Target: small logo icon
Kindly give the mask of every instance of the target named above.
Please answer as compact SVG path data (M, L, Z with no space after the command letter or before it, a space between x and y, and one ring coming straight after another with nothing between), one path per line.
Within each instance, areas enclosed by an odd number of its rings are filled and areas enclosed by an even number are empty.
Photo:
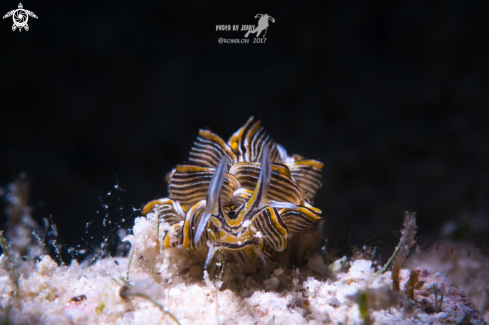
M265 30L265 32L263 36L264 38L266 35L267 30L269 26L268 20L269 22L269 20L273 23L275 22L274 18L266 14L258 14L254 16L256 17L254 18L259 18L258 25L257 27L252 30L248 30L248 31L245 35L245 37L248 37L250 33L256 34L256 37L259 37L262 31Z
M18 28L20 33L23 27L27 32L29 29L29 27L27 23L28 21L28 17L30 16L37 19L38 17L31 11L23 9L23 7L22 3L19 3L18 8L9 12L3 16L3 19L7 18L11 16L13 17L13 21L14 23L12 26L12 31L14 31Z

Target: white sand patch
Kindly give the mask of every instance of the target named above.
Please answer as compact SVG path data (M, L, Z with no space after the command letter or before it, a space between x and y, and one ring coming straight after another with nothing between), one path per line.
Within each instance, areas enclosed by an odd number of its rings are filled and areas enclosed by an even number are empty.
M7 316L9 324L115 324L119 325L146 324L176 324L167 311L172 313L181 324L364 324L364 319L359 310L358 297L366 292L370 306L369 314L372 321L377 324L418 324L460 322L464 319L475 324L482 324L482 320L468 298L446 278L428 271L422 271L421 280L426 282L416 289L415 303L409 313L397 303L388 307L390 297L394 297L389 272L373 280L370 261L360 259L348 264L344 258L328 268L319 255L312 256L307 264L300 268L275 267L271 274L260 272L247 273L235 262L227 262L222 283L216 284L220 288L216 296L216 286L202 269L205 254L191 253L184 249L173 248L165 250L160 248L165 225L161 223L159 235L156 230L158 220L150 213L147 217L136 218L132 234L125 239L132 244L132 260L129 270L129 282L132 287L121 290L123 282L120 278L127 275L129 257L108 257L93 264L73 262L70 266L59 266L48 256L43 256L40 261L17 261L21 275L19 283L20 293L18 298L13 296L14 286L5 256L0 256L0 316L3 323ZM444 303L439 310L433 310L434 298L432 283L444 286ZM409 270L402 270L401 275L401 289L409 277Z

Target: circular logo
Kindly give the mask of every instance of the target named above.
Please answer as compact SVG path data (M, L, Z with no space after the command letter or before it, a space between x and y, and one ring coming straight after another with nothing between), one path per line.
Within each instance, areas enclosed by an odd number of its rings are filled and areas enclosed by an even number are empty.
M38 17L31 11L23 9L23 7L22 3L19 3L18 8L10 11L6 13L3 17L3 19L7 18L12 16L13 20L12 31L19 30L19 33L24 28L27 32L29 29L29 25L27 24L29 16L37 19Z
M28 19L28 15L26 11L23 9L18 9L14 11L13 18L14 24L19 28L20 26L20 28L24 27L27 23Z

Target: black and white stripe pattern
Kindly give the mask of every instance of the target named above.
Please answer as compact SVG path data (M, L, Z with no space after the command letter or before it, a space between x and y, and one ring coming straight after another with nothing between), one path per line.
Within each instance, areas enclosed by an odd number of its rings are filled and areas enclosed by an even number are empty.
M266 258L271 260L274 261L277 259L277 251L265 244L264 246L263 244L262 252L263 254Z
M301 204L303 197L302 191L293 180L289 170L285 165L273 163L272 166L272 172L270 181L270 185L267 198L270 200L289 202L297 205ZM254 190L261 170L261 164L254 163L256 164L241 162L231 166L230 173L234 175L242 188Z
M317 191L322 185L321 179L322 173L322 169L324 165L322 162L315 160L299 160L291 164L287 164L288 167L293 178L296 182L299 187L303 190L305 198L310 202L315 196Z
M193 205L186 215L183 227L183 246L190 250L201 250L207 247L206 243L208 239L208 235L207 231L203 231L202 235L197 243L194 242L195 235L197 228L204 213L206 206L206 202L207 201L203 200Z
M249 200L253 193L253 191L245 188L240 188L233 193L232 201L233 201L234 206L239 207L246 203Z
M287 209L282 209L278 212L284 224L286 224L289 234L296 234L300 235L303 234L312 228L313 225L321 219L321 210L314 208L315 210L304 207L299 207L295 210Z
M269 207L264 209L257 215L252 224L256 229L258 231L262 234L264 242L267 246L277 251L281 251L285 249L287 245L287 228L286 224L282 221L280 216L277 210L273 208Z
M173 225L179 222L184 220L185 214L185 210L180 206L179 202L169 198L165 198L149 202L143 209L142 212L144 214L150 213L152 209L158 216L158 218L163 219L163 221Z
M206 198L210 182L215 171L215 168L204 167L192 165L178 165L175 172L170 180L169 185L170 195L183 206L188 207ZM224 177L224 183L221 189L221 205L230 205L232 202L232 193L240 187L239 183L233 175L226 173Z
M162 219L172 226L164 236L164 247L175 247L182 246L190 250L205 250L210 245L205 267L209 265L216 249L234 253L246 264L255 264L261 260L265 265L265 259L275 259L278 252L285 250L289 236L303 234L312 228L321 218L321 211L310 204L321 186L321 174L323 163L296 155L288 156L286 150L274 142L261 125L259 120L253 117L226 142L209 130L201 130L191 150L188 165L179 165L167 175L170 197L150 202L143 209L143 214L153 211Z
M271 162L282 162L281 154L276 144L261 125L261 121L253 117L251 117L243 127L231 138L230 142L238 140L237 147L239 154L239 161L250 162L259 162L262 160L263 148L268 146L270 153Z
M182 246L183 242L182 223L177 223L179 224L174 224L170 230L166 232L166 233L163 239L164 244L164 248L177 247Z
M227 171L231 165L237 162L237 157L230 147L218 136L208 130L199 130L199 135L194 143L189 155L189 161L197 165L216 168L223 156L227 155L229 159L229 163L226 169Z

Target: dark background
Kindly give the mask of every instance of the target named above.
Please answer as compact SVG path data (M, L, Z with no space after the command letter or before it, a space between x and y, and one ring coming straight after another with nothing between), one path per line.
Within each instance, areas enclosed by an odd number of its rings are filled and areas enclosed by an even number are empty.
M12 18L0 20L0 186L5 186L24 170L33 181L31 204L37 221L50 215L58 227L60 240L70 247L81 243L87 221L93 223L88 233L98 240L109 230L101 228L105 202L114 220L125 218L124 226L130 227L137 213L130 209L167 193L164 176L173 166L185 160L199 128L207 126L226 139L252 115L260 117L271 136L290 152L324 160L323 188L319 192L315 204L324 211L326 237L334 242L345 229L344 244L350 234L352 244L360 245L371 236L384 241L383 255L392 250L397 240L390 231L400 229L404 210L418 211L419 233L429 238L476 241L477 246L486 249L489 226L489 109L488 84L489 3L485 1L297 1L285 2L175 1L73 1L69 2L23 1L24 8L35 12L40 19L29 18L30 31L11 32ZM268 28L266 44L218 44L218 38L243 38L245 32L216 32L216 24L257 24L256 13L267 13L277 20ZM17 7L18 1L1 1L1 15ZM125 191L114 190L116 183Z

